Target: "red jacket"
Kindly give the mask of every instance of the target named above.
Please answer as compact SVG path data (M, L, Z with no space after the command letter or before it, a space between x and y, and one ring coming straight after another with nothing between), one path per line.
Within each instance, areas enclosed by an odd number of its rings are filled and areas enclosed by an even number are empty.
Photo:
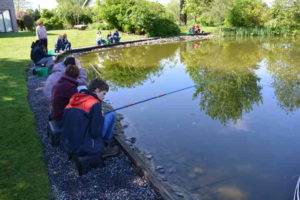
M66 106L63 117L62 124L60 140L60 146L63 151L75 154L81 155L92 154L104 151L104 145L102 137L102 133L104 118L102 115L102 109L101 102L96 95L84 89L83 93L78 93L74 94L70 100L70 103Z

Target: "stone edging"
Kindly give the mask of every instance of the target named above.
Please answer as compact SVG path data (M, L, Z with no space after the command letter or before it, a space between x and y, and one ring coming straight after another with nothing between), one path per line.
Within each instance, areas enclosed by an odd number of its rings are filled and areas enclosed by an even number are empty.
M103 50L112 48L116 48L134 46L148 45L152 44L171 43L183 41L187 41L200 40L215 38L217 36L211 35L180 35L182 36L162 37L154 37L145 39L133 40L124 42L120 42L116 44L102 45L101 46L97 45L78 48L72 49L62 53L58 54L56 58L56 62L60 61L62 58L70 54L78 53L83 54L81 53L86 53L97 50L103 49Z

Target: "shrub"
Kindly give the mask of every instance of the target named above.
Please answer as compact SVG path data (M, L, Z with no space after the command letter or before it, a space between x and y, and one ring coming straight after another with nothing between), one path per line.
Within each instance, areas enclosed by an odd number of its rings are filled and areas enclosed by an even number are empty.
M105 0L102 2L97 4L96 14L105 21L111 26L123 31L128 32L139 34L146 34L150 36L160 36L175 35L179 34L179 27L174 23L173 18L169 13L167 13L163 5L159 3L154 2L150 2L146 0L130 0L126 1L116 0Z
M47 29L59 29L63 28L63 23L61 19L60 21L60 19L56 12L51 10L45 9L43 9L41 15L41 20L43 20L44 24Z
M228 15L227 15L225 20L227 24L232 26L239 27L262 27L264 24L266 20L267 10L266 4L261 2L260 0L235 0L231 8L229 11Z
M32 16L28 15L24 15L23 19L24 23L24 27L25 26L27 30L33 30L34 26L34 18Z

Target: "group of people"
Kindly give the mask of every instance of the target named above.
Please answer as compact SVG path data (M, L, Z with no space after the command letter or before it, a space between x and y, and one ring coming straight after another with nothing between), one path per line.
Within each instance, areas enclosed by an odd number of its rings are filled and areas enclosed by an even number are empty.
M109 90L109 86L104 80L97 78L93 80L88 84L86 72L81 66L80 61L72 57L67 57L64 61L54 65L52 56L47 53L48 49L47 32L42 20L40 20L36 29L37 41L32 44L31 58L36 65L44 65L49 68L52 73L48 77L45 83L43 90L44 95L50 105L51 111L49 120L53 120L59 126L60 132L60 148L66 152L82 156L101 153L102 157L112 156L117 154L119 150L118 146L113 144L113 130L116 114L113 112L102 114L102 102L106 94ZM58 37L55 47L57 51L71 48L71 44L67 39L67 35L65 34ZM118 30L112 35L113 41L109 36L108 41L111 43L120 41Z
M68 41L67 34L64 33L63 35L58 35L58 37L55 43L55 52L58 53L61 51L70 50L71 48L71 43Z
M204 31L201 30L199 25L195 25L189 29L189 33L192 34L200 34Z
M107 35L106 39L105 41L102 37L102 35L101 31L99 31L97 32L96 41L98 45L110 44L115 43L119 43L121 39L121 38L119 34L118 30L117 28L113 34L110 31Z
M36 32L37 40L31 44L31 58L35 65L44 66L45 66L51 69L54 64L52 57L52 56L48 54L48 45L47 32L45 27L44 26L43 21L39 20L37 23Z
M102 102L106 94L109 90L109 87L105 81L98 78L93 80L88 85L86 72L81 66L79 61L73 57L68 57L62 62L55 64L52 70L52 74L46 80L43 90L44 95L51 105L51 109L50 120L55 120L60 129L60 148L64 151L73 154L84 156L98 153L102 153L102 157L113 156L119 152L118 146L112 144L113 132L113 128L115 120L115 113L113 112L103 115L102 112Z

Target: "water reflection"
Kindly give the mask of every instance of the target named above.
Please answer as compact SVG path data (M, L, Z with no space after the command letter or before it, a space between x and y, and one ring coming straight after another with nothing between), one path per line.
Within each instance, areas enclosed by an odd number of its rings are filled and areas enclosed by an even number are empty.
M110 85L113 89L124 88L133 88L143 84L147 80L154 76L156 77L160 76L163 66L160 62L164 59L170 59L172 60L178 47L176 44L170 44L166 45L162 45L148 46L136 47L117 49L113 49L109 51L102 51L95 54L88 55L84 55L79 57L83 64L83 65L87 67L87 71L89 79L100 76L102 78L108 81Z
M256 200L267 199L278 200L291 198L295 182L299 173L300 160L295 158L299 155L300 137L297 133L299 129L300 67L299 41L284 39L256 39L221 39L198 42L194 42L116 49L80 56L84 66L89 70L90 79L97 76L107 79L118 91L108 93L109 101L116 107L166 92L233 73L233 76L188 90L120 111L125 117L129 125L126 131L126 136L138 138L135 145L153 155L153 162L157 165L162 165L165 169L164 175L170 182L181 186L190 191L193 197L206 200L217 199L239 199ZM293 111L293 115L286 115Z
M276 96L280 107L288 113L297 110L300 106L300 44L291 39L287 41L280 41L273 43L267 43L262 46L265 48L265 54L267 58L267 67L271 74L273 78L272 86L274 87Z
M220 81L204 85L199 85L193 95L193 99L198 98L200 99L199 105L201 111L203 111L213 119L218 120L225 125L228 120L232 120L235 124L240 119L242 119L243 112L251 112L253 104L259 105L262 101L262 97L260 92L261 88L258 84L259 79L253 72L253 70L258 68L257 63L261 61L262 59L259 49L255 43L238 43L230 41L220 43L217 41L210 41L206 43L200 43L200 47L192 51L181 51L181 60L187 67L186 71L194 82L198 83L231 74L234 75ZM190 49L190 44L186 43L186 49ZM211 56L213 54L216 56Z

